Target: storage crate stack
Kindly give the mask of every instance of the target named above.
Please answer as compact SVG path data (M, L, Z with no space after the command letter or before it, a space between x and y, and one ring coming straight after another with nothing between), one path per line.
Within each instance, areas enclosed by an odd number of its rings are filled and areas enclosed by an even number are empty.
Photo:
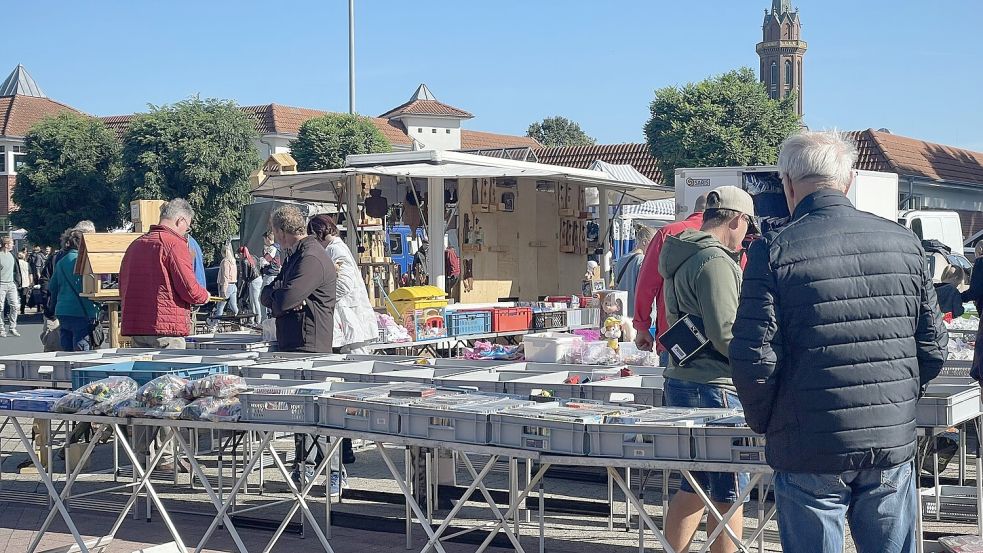
M589 452L587 425L602 423L605 416L623 414L637 409L633 408L573 400L563 400L526 407L513 408L501 413L491 415L493 443L500 446L520 448L560 454L585 455Z

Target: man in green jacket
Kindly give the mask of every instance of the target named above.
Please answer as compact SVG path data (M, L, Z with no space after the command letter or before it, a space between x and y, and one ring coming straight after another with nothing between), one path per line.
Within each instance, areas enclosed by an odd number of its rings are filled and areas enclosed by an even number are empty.
M748 193L734 186L724 186L709 192L701 230L689 230L667 239L659 259L659 270L664 279L664 291L667 319L670 327L685 315L701 318L705 334L710 343L681 366L674 354L665 373L664 404L676 407L741 408L731 377L731 371L727 355L738 307L742 276L739 260L742 243L749 230L755 230L753 201ZM665 524L667 540L675 551L687 551L704 513L704 505L688 481L684 481L679 491L670 502ZM728 512L748 483L748 474L692 473L695 479L721 513ZM728 553L737 550L736 546L723 532L711 546L712 553ZM729 525L739 539L742 535L743 508L738 508ZM712 533L718 523L710 516L707 531Z

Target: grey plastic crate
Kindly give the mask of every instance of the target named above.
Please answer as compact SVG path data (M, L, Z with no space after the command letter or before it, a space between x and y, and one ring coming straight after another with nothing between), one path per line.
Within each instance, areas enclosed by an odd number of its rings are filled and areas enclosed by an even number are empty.
M269 351L265 352L255 352L258 356L259 361L265 363L284 360L323 359L345 360L345 356L340 354L309 353L293 352L286 352Z
M968 377L972 366L972 360L950 360L945 362L939 375L948 376L964 376Z
M433 389L429 386L409 383L393 383L342 394L323 395L318 399L319 411L319 425L350 430L398 435L400 426L400 406L407 405L419 399L411 397L388 397L393 390L418 390Z
M307 380L305 372L311 365L310 360L287 360L270 363L262 364L257 364L241 368L240 375L249 378L271 378L274 376L284 379L299 380Z
M541 395L541 392L548 391L552 392L554 398L583 398L582 384L567 384L563 382L574 376L579 376L582 381L591 377L592 372L581 367L581 370L533 374L527 377L508 381L504 384L507 393L523 396Z
M471 394L453 394L429 398L400 407L400 433L404 436L463 443L488 444L492 437L490 415L515 407L531 405L531 401L499 395Z
M555 363L523 362L517 362L509 366L509 370L524 370L531 373L547 373L567 371L586 371L590 372L597 371L600 373L612 372L624 368L624 365L591 365Z
M409 368L405 367L401 367L397 370L389 372L377 372L366 375L365 380L379 383L400 382L411 382L427 384L433 383L436 379L462 373L470 372L474 369L459 367L422 367L416 368L410 365Z
M323 380L327 378L341 378L349 381L374 382L372 375L379 373L386 373L412 369L426 366L406 365L395 363L372 361L346 361L342 363L331 364L325 363L312 366L307 373L307 378L314 380Z
M930 385L917 404L916 419L918 427L941 428L952 426L966 421L980 414L980 387L974 384L969 386L955 385Z
M586 425L602 423L605 414L613 414L624 410L618 406L595 404L593 408L583 407L585 402L572 402L562 401L512 409L501 413L489 415L492 429L492 443L500 446L534 450L560 454L585 455L589 452L589 442ZM582 407L574 409L566 406L570 403L576 403Z
M464 372L434 379L435 384L442 386L467 388L486 393L507 393L506 382L530 376L529 372L508 370L506 365L504 369L489 369Z
M624 403L655 406L662 406L664 380L663 376L632 376L622 378L593 382L581 385L585 398L610 403Z
M468 367L485 369L490 368L500 368L515 365L517 361L495 360L478 360L449 358L436 358L430 360L432 365L439 367Z
M239 395L241 407L241 420L248 422L275 423L316 424L318 420L318 413L317 396L305 390L288 387L259 389L260 391L243 393Z
M923 516L927 519L934 518L938 512L941 518L948 520L962 520L975 522L978 515L978 509L977 492L975 486L939 485L938 490L939 500L936 502L936 487L920 488L920 494Z
M704 426L691 428L692 442L692 460L715 462L755 464L765 464L765 446L764 437L745 427Z
M71 371L75 368L90 366L85 361L95 361L103 363L118 362L119 358L104 358L103 354L96 352L49 352L47 353L27 354L20 356L11 356L0 361L5 365L5 378L28 380L51 381L71 381Z
M222 339L209 341L201 341L187 342L187 349L206 349L251 352L266 352L276 348L276 342L262 340L261 337L257 337L245 336L247 337Z
M603 423L587 425L587 431L589 438L589 456L614 457L629 459L664 460L688 460L692 459L691 444L691 428L686 426L664 426Z
M393 355L375 354L348 354L344 356L346 360L355 361L376 361L405 364L408 363L415 363L419 361L427 361L427 359L422 357Z

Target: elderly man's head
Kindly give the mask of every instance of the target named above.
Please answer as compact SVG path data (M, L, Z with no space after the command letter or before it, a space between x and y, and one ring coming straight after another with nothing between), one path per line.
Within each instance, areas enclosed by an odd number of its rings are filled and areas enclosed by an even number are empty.
M274 210L270 217L270 224L275 240L286 248L291 249L298 242L307 236L307 223L305 217L300 210L293 206L280 206Z
M160 225L167 227L184 236L189 233L195 216L195 212L188 202L182 198L175 198L161 206L160 211Z
M852 169L858 155L855 145L841 134L835 131L800 132L790 137L782 144L778 161L778 168L791 212L803 198L819 190L832 189L847 193L852 183Z

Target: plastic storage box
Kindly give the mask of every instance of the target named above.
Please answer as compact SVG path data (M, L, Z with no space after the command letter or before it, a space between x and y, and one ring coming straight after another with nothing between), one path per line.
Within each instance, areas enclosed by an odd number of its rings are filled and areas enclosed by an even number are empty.
M322 396L318 399L319 409L318 425L356 431L380 433L398 435L400 426L399 407L418 401L422 397L413 397L412 394L435 395L435 389L431 386L408 383L395 383L381 386ZM394 391L408 394L403 396L392 396Z
M582 390L584 394L584 398L609 403L624 403L645 405L657 407L663 405L663 399L664 378L660 376L647 376L639 375L602 381L592 382L582 385Z
M487 310L464 310L460 311L450 311L445 313L446 327L448 336L458 336L488 334L492 332L492 312Z
M191 363L169 363L165 361L129 361L100 365L94 367L72 369L72 386L76 389L86 384L112 376L128 376L141 385L163 375L170 374L190 380L200 379L211 374L227 372L227 367L223 365L195 364Z
M404 311L402 322L412 339L419 341L443 338L447 336L447 329L445 325L444 312L443 308L430 307L432 308L410 310Z
M104 354L97 352L47 352L29 354L11 355L0 357L0 365L3 369L3 377L7 379L67 381L71 379L71 370L76 367L80 361L102 359Z
M36 390L26 390L0 393L0 410L35 411L49 412L56 401L69 392L65 390L38 389Z
M402 382L407 382L427 384L431 384L438 378L469 372L473 370L472 368L462 367L425 367L415 368L411 366L409 367L402 367L398 370L390 372L377 372L365 375L365 380L371 382L379 383Z
M374 374L400 371L428 367L424 365L413 365L373 361L366 361L332 365L323 365L315 366L307 371L307 380L323 380L327 378L340 378L347 381L376 382L371 378Z
M732 463L757 464L766 464L764 438L746 427L733 427L709 426L691 428L693 460Z
M400 288L389 294L390 301L387 305L388 312L397 321L402 320L408 311L429 309L433 308L443 310L448 304L445 291L435 286L414 286Z
M582 339L572 334L555 332L548 332L537 334L530 334L523 337L524 351L526 361L548 363L558 363L567 359L573 349Z
M593 424L587 425L590 447L589 456L658 460L690 460L692 455L691 450L691 435L690 428L685 426L621 424Z
M567 310L567 325L569 329L588 328L600 328L601 324L600 315L600 308L577 308Z
M532 405L531 401L495 394L450 394L429 398L400 407L400 431L401 435L435 440L477 444L488 444L492 437L490 415L513 408Z
M926 392L918 402L916 413L916 422L919 427L944 428L956 425L979 415L981 406L980 399L980 388L977 384L967 385L936 385L930 384Z
M262 340L260 336L254 336L242 335L245 337L206 341L187 342L188 349L207 349L251 352L267 352L276 347L276 342Z
M505 447L521 448L560 454L585 455L589 452L587 425L601 423L605 415L616 414L625 410L616 406L572 401L566 401L561 403L549 403L511 409L507 411L490 415L493 444Z
M548 330L552 328L567 328L567 311L537 311L532 314L532 325L530 328L534 330Z
M500 360L466 359L458 358L437 358L429 360L431 365L439 367L462 367L483 368L502 368L508 366L515 365L517 361Z
M370 385L363 383L327 382L311 386L257 388L254 392L243 393L239 395L241 406L241 420L251 422L276 423L315 424L318 422L319 408L317 401L318 396L332 392L349 391L364 388Z
M513 380L529 377L530 373L523 371L516 371L504 369L486 369L484 370L477 370L440 377L434 380L435 384L450 387L459 387L471 389L485 393L506 393L506 383Z
M594 375L593 371L588 370L565 371L546 373L534 373L527 377L508 381L505 386L507 393L523 396L540 395L547 391L552 393L552 397L578 399L583 397L582 384L574 384L565 382L575 376L579 377L581 382L585 382Z
M493 315L492 326L493 332L497 333L504 332L513 332L530 330L532 321L532 309L527 307L517 307L513 308L493 308Z

